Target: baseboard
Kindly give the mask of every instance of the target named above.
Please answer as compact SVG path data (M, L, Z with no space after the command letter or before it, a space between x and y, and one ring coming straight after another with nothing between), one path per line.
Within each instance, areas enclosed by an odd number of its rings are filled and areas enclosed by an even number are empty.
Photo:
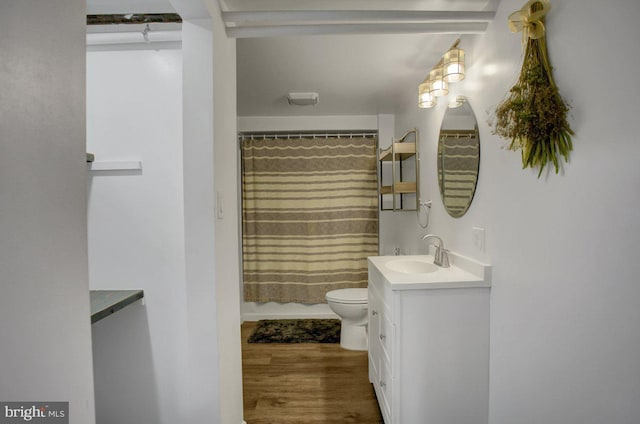
M325 313L306 313L302 314L298 313L280 313L274 312L270 313L258 312L250 312L242 314L242 321L255 321L273 319L339 319L339 316L331 312Z
M241 316L242 321L254 321L270 319L322 319L339 318L326 303L320 304L281 303L272 302L264 303L245 302L242 307Z

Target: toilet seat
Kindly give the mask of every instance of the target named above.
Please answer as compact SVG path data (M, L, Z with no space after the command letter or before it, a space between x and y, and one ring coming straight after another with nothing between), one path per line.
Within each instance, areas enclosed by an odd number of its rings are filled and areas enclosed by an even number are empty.
M326 300L336 303L345 304L368 304L368 296L366 288L348 288L346 289L341 289L330 291L326 293Z

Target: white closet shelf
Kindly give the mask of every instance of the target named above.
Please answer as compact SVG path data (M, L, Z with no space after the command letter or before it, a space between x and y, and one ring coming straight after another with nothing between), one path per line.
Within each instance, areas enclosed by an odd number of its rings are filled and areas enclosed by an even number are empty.
M142 161L96 161L88 163L90 171L97 171L132 170L142 170Z

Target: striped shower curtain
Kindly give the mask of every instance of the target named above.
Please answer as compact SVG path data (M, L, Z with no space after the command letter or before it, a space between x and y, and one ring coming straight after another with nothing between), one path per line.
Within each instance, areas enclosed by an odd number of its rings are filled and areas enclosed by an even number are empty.
M323 303L327 291L343 288L367 287L367 256L378 255L378 207L376 153L376 140L369 137L329 137L325 138L242 139L243 245L244 301L273 302Z

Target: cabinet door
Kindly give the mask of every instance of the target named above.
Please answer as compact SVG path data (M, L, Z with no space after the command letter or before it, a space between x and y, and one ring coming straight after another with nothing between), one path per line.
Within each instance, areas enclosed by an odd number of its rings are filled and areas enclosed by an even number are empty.
M485 288L414 290L403 292L394 308L398 313L396 339L399 345L397 361L394 361L394 376L399 382L399 389L393 393L392 411L401 423L433 423L484 424L488 423L489 375L488 371L489 357L489 290Z

